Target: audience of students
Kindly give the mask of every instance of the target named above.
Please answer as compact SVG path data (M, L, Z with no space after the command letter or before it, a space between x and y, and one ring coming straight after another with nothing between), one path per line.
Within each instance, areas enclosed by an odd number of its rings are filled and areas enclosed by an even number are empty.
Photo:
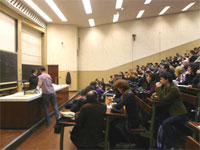
M200 69L197 63L193 63L200 55L200 46L189 53L185 53L183 57L178 53L173 57L167 57L160 62L162 63L149 63L145 66L136 65L136 71L131 69L124 73L120 72L119 74L111 75L108 82L109 84L109 88L113 88L112 92L114 91L117 98L120 98L116 101L112 101L118 103L112 106L112 111L119 113L126 113L128 117L124 118L111 119L110 124L109 141L111 142L111 146L122 141L130 142L127 129L133 129L137 128L141 125L144 118L141 118L141 116L137 101L133 92L134 86L143 88L149 96L156 92L158 100L167 102L168 104L163 112L165 114L160 114L160 125L162 125L163 131L166 138L166 148L178 148L174 134L174 125L182 123L186 120L187 115L187 111L181 99L179 90L176 85L190 85L194 87L200 88ZM72 108L71 106L72 111L76 112L76 121L77 125L72 129L71 139L74 144L79 148L93 149L101 145L104 140L104 135L102 131L105 130L104 122L105 123L104 117L105 119L106 106L100 102L104 103L104 99L103 94L105 90L105 86L104 79L101 80L97 79L91 82L87 88L82 90L80 99L73 103Z

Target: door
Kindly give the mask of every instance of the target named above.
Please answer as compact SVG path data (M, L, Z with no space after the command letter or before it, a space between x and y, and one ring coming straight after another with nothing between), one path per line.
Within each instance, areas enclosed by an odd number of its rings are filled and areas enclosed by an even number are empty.
M52 83L57 84L59 84L58 73L58 65L48 65L48 73L52 78Z

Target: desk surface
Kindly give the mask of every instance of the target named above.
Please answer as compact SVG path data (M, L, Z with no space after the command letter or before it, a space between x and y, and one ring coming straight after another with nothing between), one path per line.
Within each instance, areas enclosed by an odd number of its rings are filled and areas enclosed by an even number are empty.
M196 130L200 132L200 122L188 122L188 125L195 129Z
M123 112L123 114L119 113L115 113L111 112L111 109L109 108L107 108L106 115L115 116L121 116L125 117L126 116Z
M0 97L0 102L29 102L36 99L41 97L42 95L42 93L41 92L37 94L24 95L24 93L23 92L20 92L10 95L2 97ZM61 85L55 85L53 84L55 92L56 91L58 91L63 89L69 86L70 85L63 85L65 84Z

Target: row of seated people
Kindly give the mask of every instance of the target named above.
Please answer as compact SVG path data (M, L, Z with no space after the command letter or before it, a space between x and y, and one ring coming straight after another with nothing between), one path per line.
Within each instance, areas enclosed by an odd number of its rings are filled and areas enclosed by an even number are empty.
M157 65L157 69L154 65L152 68L151 64L147 64L147 68L143 67L142 72L143 72L140 77L136 76L140 73L135 73L130 71L130 75L132 72L132 79L131 77L128 73L128 72L124 74L121 72L118 76L114 76L117 78L110 77L109 83L113 84L117 79L122 78L128 81L131 86L136 87L135 89L142 86L146 91L145 93L149 96L155 92L156 93L157 93L158 100L168 101L171 104L165 108L160 111L158 118L159 118L157 124L161 124L163 125L163 129L166 136L167 146L168 148L173 147L177 148L177 144L174 136L173 129L174 128L173 124L184 122L187 116L187 111L180 97L180 93L176 85L180 84L184 85L191 85L187 87L196 87L200 88L200 71L198 66L197 63L192 63L193 59L189 65L184 64L186 61L182 62L184 63L179 65L184 65L183 67L181 66L177 66L176 70L176 74L174 73L172 69L170 69L169 65L170 64L163 61L160 65ZM186 74L184 74L183 68L188 68ZM156 83L158 80L160 76L160 83ZM199 49L195 49L197 50L195 51L199 53ZM137 83L139 84L134 84Z
M121 72L117 75L111 75L109 81L109 83L113 84L114 80L120 78L128 80L131 82L139 82L139 86L143 86L148 83L147 77L149 73L153 73L154 74L153 81L151 80L152 83L155 79L155 81L159 81L159 74L162 72L169 72L172 74L174 82L177 84L182 85L189 85L196 88L200 85L200 69L198 63L193 62L199 57L200 53L200 48L194 48L196 49L190 51L190 55L185 54L185 58L177 53L175 57L170 57L165 59L167 60L162 60L160 64L156 63L155 64L151 63L147 63L147 65L145 66L139 67L141 66L137 65L136 70L137 71L129 70L129 72L124 72L126 73Z
M104 136L103 132L104 126L104 121L106 109L106 105L102 102L98 102L98 91L99 90L95 91L94 82L93 82L85 89L81 91L81 97L73 102L72 106L70 106L72 111L76 112L76 120L77 125L73 129L71 135L71 139L74 144L79 148L95 148L103 144L104 140ZM112 106L113 112L123 113L126 109L127 118L115 118L110 121L110 125L109 140L112 147L121 142L134 142L128 135L128 129L138 128L144 121L140 114L140 111L134 94L127 81L122 79L118 79L114 84L115 89L117 89L121 94L120 100L116 104ZM171 130L173 128L172 124L175 122L179 122L186 119L185 118L187 112L185 108L180 99L179 93L176 87L172 82L172 78L170 73L164 73L161 77L161 84L157 84L156 87L158 93L161 100L168 101L172 103L171 107L167 109L167 113L163 111L159 118L161 123L165 119L165 123L163 127L169 135L170 139L172 135ZM175 139L169 141L169 147L176 147ZM171 89L166 98L165 94L167 93L169 86ZM161 85L166 86L164 91L160 86ZM169 113L170 117L166 117ZM174 97L176 98L174 101Z
M89 149L93 149L97 148L104 146L105 119L106 107L102 93L103 90L100 88L97 81L93 81L91 84L80 92L81 95L79 99L73 101L72 105L68 105L64 106L68 109L71 108L71 111L76 112L75 119L76 125L73 129L71 133L71 139L74 144L77 148L84 149L84 148ZM139 109L133 93L127 81L123 80L123 81L119 80L119 81L115 83L115 88L117 88L119 92L124 96L120 97L122 98L117 104L113 105L115 113L116 109L118 113L123 112L124 106L127 111L127 118L115 118L110 121L110 125L109 140L112 148L118 143L124 141L129 141L129 138L124 130L125 125L129 128L138 128L140 124L141 120L139 116ZM129 146L135 146L135 144L129 144ZM122 145L118 145L118 149L119 147Z
M160 110L157 121L157 128L161 124L166 137L166 148L178 148L174 134L174 125L181 122L185 122L187 115L187 111L180 97L180 93L173 79L175 79L175 74L169 68L169 63L162 63L156 67L156 71L152 69L151 63L147 68L143 70L143 74L140 74L140 76L136 77L132 80L126 74L124 75L116 76L116 79L110 79L110 82L116 92L114 97L112 101L118 103L111 106L113 112L126 113L127 117L125 118L115 118L111 119L110 124L109 140L111 145L111 148L116 146L120 142L138 142L133 140L138 138L129 137L128 130L129 129L139 128L140 124L145 126L144 119L140 113L140 109L137 102L135 98L134 89L135 88L131 89L134 83L138 87L142 86L146 88L147 94L151 95L152 93L157 92L158 100L165 101L169 103L165 108ZM102 78L102 81L97 80L92 82L89 86L82 90L81 91L81 96L78 100L74 100L73 104L70 107L72 111L76 112L76 125L73 129L71 135L71 139L74 144L79 148L93 149L97 147L101 147L104 140L105 116L106 110L106 106L104 103L103 93L105 89L105 84ZM135 75L140 73L136 72L138 73L130 72ZM160 82L155 82L160 78ZM192 68L189 64L188 68ZM191 69L188 69L188 73ZM65 106L68 108L70 106Z

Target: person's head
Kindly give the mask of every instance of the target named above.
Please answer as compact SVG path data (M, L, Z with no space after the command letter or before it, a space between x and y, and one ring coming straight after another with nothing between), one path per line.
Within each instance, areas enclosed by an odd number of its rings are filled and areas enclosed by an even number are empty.
M96 89L98 85L96 81L92 81L90 84L90 86L91 86L95 87L93 88Z
M47 71L46 70L44 66L43 66L39 69L40 71L40 73Z
M176 77L179 77L182 73L186 72L185 71L184 67L180 66L176 67L175 71Z
M82 89L80 93L81 96L86 96L86 94L87 94L85 89Z
M195 51L193 50L191 50L190 53L191 56L194 56L195 55Z
M185 60L183 60L182 63L183 66L187 66L189 64L189 60L187 59Z
M146 80L150 82L152 81L155 81L156 77L154 73L149 73L148 75L147 73Z
M85 95L89 92L93 90L94 90L96 89L92 86L87 86L84 90Z
M33 74L37 75L38 73L38 69L34 68L33 70L32 68L32 74Z
M161 70L162 72L166 72L169 71L169 64L165 64L167 63L161 65Z
M196 74L197 71L199 67L198 68L198 64L194 63L190 63L188 67L188 71L193 74Z
M172 75L168 72L163 72L162 74L161 72L160 79L160 83L165 86L166 84L171 83L172 83L173 78Z
M95 90L91 90L93 91L90 91L87 93L86 98L87 102L91 103L99 101L98 100L98 95L96 91Z
M128 81L121 79L117 80L114 84L114 86L120 93L124 93L128 88L129 90L129 85Z

